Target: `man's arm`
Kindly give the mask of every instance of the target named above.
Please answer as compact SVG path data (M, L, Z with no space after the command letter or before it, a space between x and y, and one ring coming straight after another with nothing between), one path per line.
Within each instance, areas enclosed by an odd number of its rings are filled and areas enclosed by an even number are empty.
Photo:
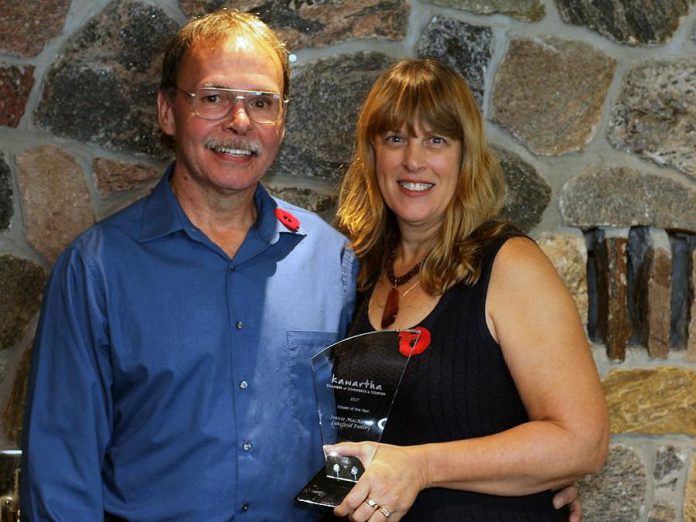
M41 316L34 343L23 429L22 481L20 498L23 518L32 521L57 520L101 520L103 513L102 463L111 433L110 371L105 307L105 289L102 280L74 249L69 249L57 261L45 292Z
M569 505L569 513L570 511L568 522L580 522L582 515L582 508L576 484L572 483L556 491L553 498L553 504L556 509L559 509L566 505Z
M357 277L359 269L359 262L356 255L350 247L346 246L342 252L341 267L342 265L343 299L344 305L342 313L341 326L339 333L339 337L343 337L347 332L352 321L356 303L356 293Z

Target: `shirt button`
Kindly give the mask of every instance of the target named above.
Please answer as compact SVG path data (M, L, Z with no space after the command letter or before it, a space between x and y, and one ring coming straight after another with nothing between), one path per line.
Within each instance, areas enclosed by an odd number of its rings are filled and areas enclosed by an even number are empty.
M244 380L239 383L239 387L242 389L247 389L248 387L248 382Z
M249 451L252 449L252 445L250 441L244 441L243 446L244 451Z
M250 507L248 503L245 503L241 508L243 512L248 512L250 508Z
M242 329L244 325L242 321L237 321L235 324L236 329Z

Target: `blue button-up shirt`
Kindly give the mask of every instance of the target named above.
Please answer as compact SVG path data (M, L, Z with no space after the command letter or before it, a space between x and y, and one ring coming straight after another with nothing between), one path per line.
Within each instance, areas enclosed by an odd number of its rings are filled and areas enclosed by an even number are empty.
M233 259L193 226L174 197L169 184L170 170L150 195L86 231L59 257L48 284L34 348L25 421L21 500L23 513L31 520L99 521L105 511L132 521L217 521L242 520L297 521L317 519L317 514L293 502L294 496L323 464L316 400L309 358L344 335L353 310L356 262L343 237L312 213L271 198L260 185L254 197L259 217ZM297 217L301 227L295 232L284 226L273 212L278 205Z

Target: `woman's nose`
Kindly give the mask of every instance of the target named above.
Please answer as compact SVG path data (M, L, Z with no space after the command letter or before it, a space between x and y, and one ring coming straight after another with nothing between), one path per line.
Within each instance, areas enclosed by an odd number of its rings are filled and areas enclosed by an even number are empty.
M404 165L407 170L411 172L416 172L423 168L425 164L425 155L422 146L414 140L409 140L408 144L405 150Z

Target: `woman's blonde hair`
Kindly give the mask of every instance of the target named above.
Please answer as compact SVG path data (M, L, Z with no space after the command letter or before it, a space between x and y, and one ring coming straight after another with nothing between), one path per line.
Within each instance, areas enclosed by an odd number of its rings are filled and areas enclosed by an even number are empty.
M375 283L381 272L387 250L398 238L399 232L394 214L385 204L376 179L374 139L386 131L399 131L405 124L410 134L418 124L426 125L430 131L462 142L462 161L454 196L449 205L435 245L421 264L421 285L429 292L437 296L458 282L474 283L480 275L480 252L483 241L501 234L506 225L500 223L486 224L496 217L502 207L504 187L499 165L486 143L482 116L474 98L464 79L451 68L433 59L410 59L400 61L393 65L376 80L363 105L357 124L354 157L341 185L336 224L350 239L353 247L361 262L361 270L358 281L359 289L364 291Z

